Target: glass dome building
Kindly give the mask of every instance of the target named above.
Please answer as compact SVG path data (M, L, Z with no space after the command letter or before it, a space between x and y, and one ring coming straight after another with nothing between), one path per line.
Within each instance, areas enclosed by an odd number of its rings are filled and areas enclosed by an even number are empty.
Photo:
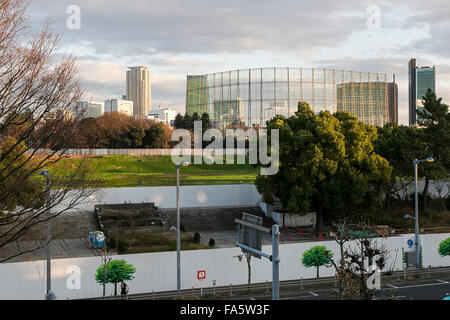
M395 84L389 83L386 74L365 72L361 72L316 68L304 68L274 67L270 68L245 69L202 75L188 75L186 90L186 110L188 115L208 113L212 122L216 127L225 128L232 126L259 126L264 127L267 120L278 114L289 117L297 110L298 101L307 101L316 113L325 110L333 112L346 110L353 114L365 123L380 126L395 119L392 112L396 112L397 88Z

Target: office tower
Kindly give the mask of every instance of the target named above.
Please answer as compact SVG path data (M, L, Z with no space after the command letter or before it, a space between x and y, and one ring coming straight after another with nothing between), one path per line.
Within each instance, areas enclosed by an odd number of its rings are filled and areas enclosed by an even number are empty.
M147 117L148 112L151 108L151 90L150 71L147 67L143 66L139 66L137 67L129 67L129 70L127 70L126 79L126 94L127 100L133 101L133 115L140 117Z
M176 116L176 110L171 109L167 108L163 108L161 109L157 109L149 111L149 115L148 113L149 118L156 120L154 121L159 121L164 123L172 127Z
M86 118L91 117L95 117L93 118L99 117L103 114L105 110L103 102L83 101L78 101L79 105L83 108L84 112L84 113L83 117Z
M398 124L398 86L395 82L395 76L394 74L393 82L388 83L388 99L389 113L388 122L392 122Z
M417 125L417 116L416 109L423 107L422 101L428 89L431 89L435 93L435 66L431 67L418 67L416 63L416 59L411 59L408 66L409 88L409 125Z
M105 101L105 112L117 112L125 114L129 116L133 116L133 101L117 99L108 99L106 100Z

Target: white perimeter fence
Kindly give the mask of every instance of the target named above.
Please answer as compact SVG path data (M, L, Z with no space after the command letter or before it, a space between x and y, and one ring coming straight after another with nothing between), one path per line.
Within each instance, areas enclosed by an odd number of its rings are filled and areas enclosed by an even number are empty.
M205 287L212 287L212 281L216 280L216 286L234 285L247 283L247 265L245 258L240 262L237 256L243 254L239 248L222 248L218 249L181 251L181 261L182 289L187 289ZM96 270L101 264L101 257L58 259L52 261L52 289L59 299L69 299L98 297L102 296L102 285L96 283L94 277ZM176 251L112 256L113 259L123 259L132 264L136 269L135 279L128 282L130 294L172 290L176 290ZM43 299L46 288L46 269L45 260L28 262L0 264L0 299ZM316 278L316 268L306 268L300 263L303 252L313 246L324 245L333 252L336 259L340 257L338 244L332 241L280 244L280 281L288 280ZM378 238L372 240L390 250L384 271L391 270L402 270L402 250L411 251L415 247L408 247L407 241L414 238L413 233L396 237ZM447 234L438 234L422 235L421 239L423 247L423 265L427 267L450 266L450 257L440 257L437 251L439 243L450 236L448 232ZM252 283L271 281L272 275L272 263L266 258L258 259L254 258L251 260L252 272ZM334 268L320 267L320 277L334 276ZM205 271L207 277L203 280L197 280L197 271ZM107 284L107 296L113 294L114 285ZM263 246L263 251L271 254L271 246ZM348 245L354 246L354 242L347 242Z

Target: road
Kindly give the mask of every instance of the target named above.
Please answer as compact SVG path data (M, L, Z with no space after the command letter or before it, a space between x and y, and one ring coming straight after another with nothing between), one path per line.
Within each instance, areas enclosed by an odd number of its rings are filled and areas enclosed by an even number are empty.
M376 299L384 299L394 297L399 300L442 300L450 290L450 267L441 267L437 268L429 268L415 269L385 273L381 275L381 289L376 291ZM138 293L129 295L129 300L168 300L180 298L187 299L194 299L245 300L249 299L254 300L264 300L271 299L271 282L267 282L263 283L254 283L249 286L245 284L225 286L183 289L180 296L174 291ZM335 293L338 283L336 277L324 277L320 278L285 280L280 282L280 296L281 300L335 300ZM120 299L120 296L116 297L109 297L106 299ZM90 299L105 299L101 297Z
M402 300L441 300L445 297L447 293L450 293L450 278L446 278L444 279L440 279L416 281L402 284L386 284L381 287L381 289L376 291L376 299L386 299L395 296L395 299ZM335 300L334 290L327 289L325 290L317 290L308 292L284 294L280 294L280 300ZM270 300L272 296L256 296L248 298L251 300Z

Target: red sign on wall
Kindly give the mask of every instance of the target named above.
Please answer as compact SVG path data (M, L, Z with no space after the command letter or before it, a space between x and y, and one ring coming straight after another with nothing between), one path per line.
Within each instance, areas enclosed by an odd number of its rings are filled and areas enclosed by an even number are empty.
M204 270L200 270L202 271L197 271L197 276L198 280L204 280L206 277L206 271Z

